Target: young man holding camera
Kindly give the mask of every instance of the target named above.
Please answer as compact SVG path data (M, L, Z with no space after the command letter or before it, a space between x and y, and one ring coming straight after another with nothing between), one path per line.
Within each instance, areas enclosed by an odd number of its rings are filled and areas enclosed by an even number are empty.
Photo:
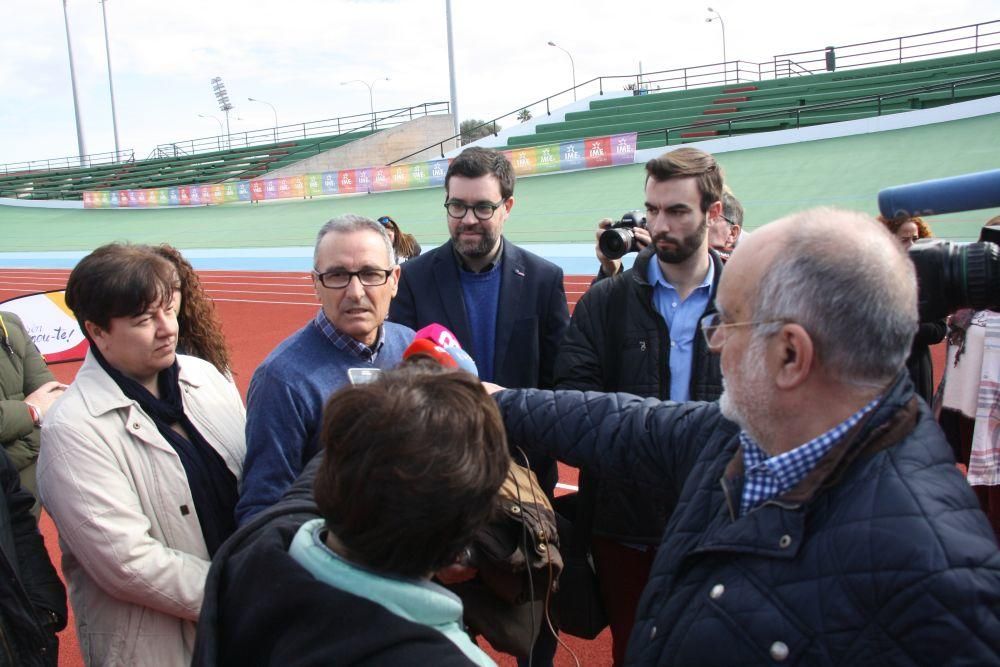
M620 273L620 260L609 260L598 250L602 272L611 279L597 281L579 301L555 364L556 388L622 392L677 401L717 399L723 389L718 357L709 353L700 330L699 319L715 311L714 299L723 264L717 254L709 250L708 226L721 218L723 183L720 167L709 153L686 146L647 162L645 192L646 226L632 229L642 248L632 268ZM660 491L624 481L602 479L585 472L581 476L581 491L588 502L594 502L593 553L600 576L601 593L612 629L615 665L621 664L640 593L644 587L674 501Z

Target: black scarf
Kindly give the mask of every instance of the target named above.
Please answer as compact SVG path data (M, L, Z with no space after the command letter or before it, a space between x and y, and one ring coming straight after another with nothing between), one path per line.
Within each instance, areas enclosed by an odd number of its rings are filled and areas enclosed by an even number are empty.
M208 443L185 413L178 380L179 366L176 360L172 366L160 372L157 379L160 398L156 397L143 386L110 365L95 346L91 345L91 351L97 361L127 397L137 402L142 410L153 420L159 432L174 449L183 465L209 555L213 555L218 548L236 529L234 510L238 498L236 478L218 452ZM187 435L187 439L171 427L178 423ZM186 508L178 508L179 512L185 513Z

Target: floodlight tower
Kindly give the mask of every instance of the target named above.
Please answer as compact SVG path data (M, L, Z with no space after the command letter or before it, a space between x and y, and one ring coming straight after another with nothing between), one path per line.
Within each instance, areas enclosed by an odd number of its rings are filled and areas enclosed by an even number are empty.
M217 76L211 79L213 91L219 105L219 109L225 113L226 121L226 126L227 148L231 148L230 131L229 116L229 112L234 108L230 101L225 85L221 78Z

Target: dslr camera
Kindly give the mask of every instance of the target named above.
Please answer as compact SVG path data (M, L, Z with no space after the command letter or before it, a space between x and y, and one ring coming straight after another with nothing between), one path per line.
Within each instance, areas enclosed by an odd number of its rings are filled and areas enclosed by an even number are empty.
M624 214L621 219L615 222L600 235L598 242L599 248L603 255L609 259L616 260L631 252L638 252L640 248L636 241L634 231L636 227L646 228L646 219L641 210L633 210Z

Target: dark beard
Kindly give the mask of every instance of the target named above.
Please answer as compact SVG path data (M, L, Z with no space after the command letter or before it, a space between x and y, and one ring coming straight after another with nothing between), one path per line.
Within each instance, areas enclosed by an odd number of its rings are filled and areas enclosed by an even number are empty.
M497 243L498 237L485 231L478 242L472 243L467 241L463 241L459 238L460 230L457 230L452 236L452 241L460 254L465 257L472 258L480 258L488 256L494 249Z
M702 223L694 233L679 240L670 236L666 233L660 233L652 237L651 242L656 250L657 258L664 263L675 264L681 263L688 259L698 251L704 242L707 232L707 214L703 214ZM673 242L677 248L669 249L661 249L656 245L660 240Z

